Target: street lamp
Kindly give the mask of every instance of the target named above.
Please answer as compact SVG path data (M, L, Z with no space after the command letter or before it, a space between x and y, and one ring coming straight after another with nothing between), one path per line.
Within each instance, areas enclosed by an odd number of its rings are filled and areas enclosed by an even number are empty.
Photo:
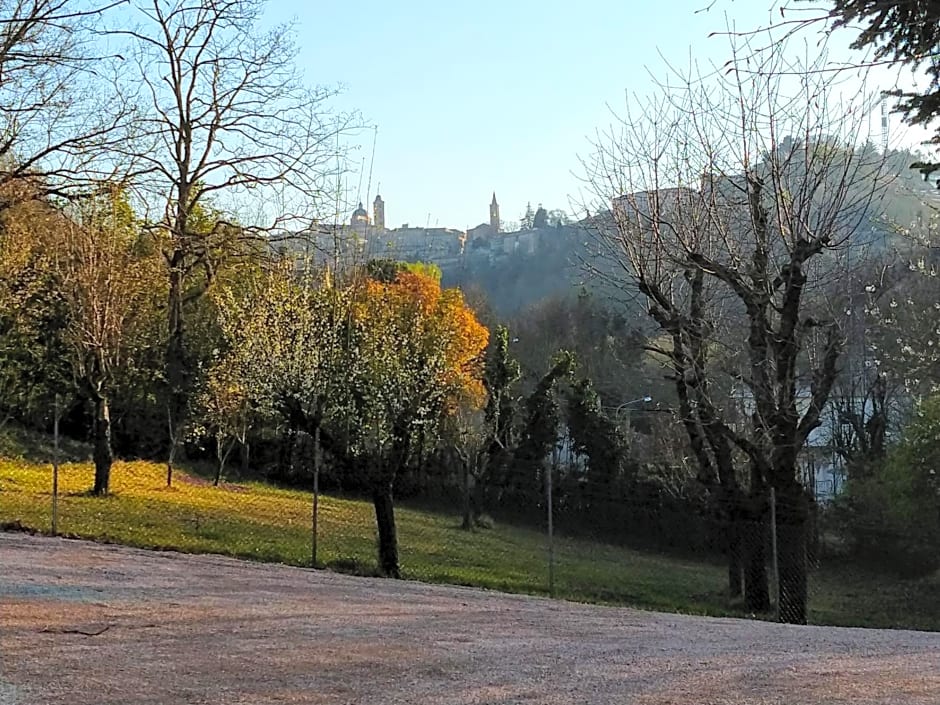
M619 414L622 409L630 405L638 403L648 403L652 401L652 397L650 395L646 395L642 397L622 403L615 408L615 414Z

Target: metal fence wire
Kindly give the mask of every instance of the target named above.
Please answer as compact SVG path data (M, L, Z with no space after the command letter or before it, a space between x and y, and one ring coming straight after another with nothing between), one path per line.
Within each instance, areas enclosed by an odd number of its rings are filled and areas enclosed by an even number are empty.
M888 531L875 520L855 517L835 504L818 504L808 496L795 499L770 488L744 505L717 502L714 497L677 495L660 486L591 481L549 470L523 487L509 482L496 489L472 484L456 468L429 479L401 477L394 507L399 566L403 578L662 610L824 624L940 629L940 579L937 572L939 550L928 538ZM289 486L244 479L214 478L212 471L174 469L168 486L166 466L150 462L115 462L109 494L100 498L89 493L94 474L90 463L0 462L0 523L3 527L153 548L215 553L365 575L379 575L375 503L367 491L322 481L316 492L310 474Z

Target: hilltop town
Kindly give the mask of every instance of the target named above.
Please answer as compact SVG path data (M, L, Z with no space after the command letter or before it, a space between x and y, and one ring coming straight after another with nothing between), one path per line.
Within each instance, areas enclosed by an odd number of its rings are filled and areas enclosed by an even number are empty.
M540 204L538 208L515 229L508 230L500 217L500 206L494 192L489 207L488 220L465 230L446 227L419 227L405 223L395 228L388 227L385 200L378 194L373 201L371 215L360 202L346 222L319 227L315 235L318 253L324 257L337 257L345 263L380 258L429 261L437 264L443 271L454 271L481 264L494 264L515 254L534 255L547 240L558 240L561 232L565 230L566 220L558 217L550 218L549 212Z

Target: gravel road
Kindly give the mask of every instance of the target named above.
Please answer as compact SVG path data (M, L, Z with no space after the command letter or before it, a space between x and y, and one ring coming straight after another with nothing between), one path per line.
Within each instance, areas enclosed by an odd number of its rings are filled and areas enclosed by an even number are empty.
M499 594L479 590L370 579L207 556L190 556L15 534L0 534L0 702L4 705L129 705L422 703L427 705L636 703L645 704L716 704L940 703L940 635L915 632L789 626L740 620L688 617Z

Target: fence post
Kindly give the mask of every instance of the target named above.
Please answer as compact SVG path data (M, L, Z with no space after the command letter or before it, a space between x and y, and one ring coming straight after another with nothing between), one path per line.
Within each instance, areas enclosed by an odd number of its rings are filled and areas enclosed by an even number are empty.
M775 606L775 617L776 621L780 622L780 582L778 556L778 546L775 487L770 487L770 494L771 535L772 549L772 569L774 582L775 596L774 602Z
M553 480L553 469L550 465L547 472L546 492L547 498L547 522L548 544L548 584L550 597L555 597L554 582L554 553L553 530L553 490L552 486Z
M56 393L54 407L54 438L53 463L52 502L52 509L51 532L53 536L57 535L58 523L58 485L59 463L59 428L60 406L60 396Z
M320 427L318 423L314 431L314 466L313 487L311 549L311 567L316 569L318 560L318 515L319 493L319 476L321 460L320 433Z

